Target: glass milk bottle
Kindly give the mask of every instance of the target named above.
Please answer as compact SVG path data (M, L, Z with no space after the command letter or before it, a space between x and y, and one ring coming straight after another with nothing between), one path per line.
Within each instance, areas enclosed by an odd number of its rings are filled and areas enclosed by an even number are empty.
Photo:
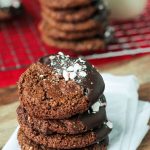
M132 19L137 17L142 14L146 6L147 2L147 0L105 0L106 4L107 5L108 5L109 10L110 8L112 18L119 20Z

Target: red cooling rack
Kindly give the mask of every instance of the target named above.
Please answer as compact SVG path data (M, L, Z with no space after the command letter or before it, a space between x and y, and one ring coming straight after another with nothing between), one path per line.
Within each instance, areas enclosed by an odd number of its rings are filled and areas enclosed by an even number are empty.
M37 29L37 27L40 17L40 10L39 5L37 0L32 1L30 0L22 0L25 7L26 13L22 17L6 22L0 22L0 72L1 72L0 76L0 80L3 80L4 76L10 78L10 70L14 72L12 76L17 73L19 69L26 68L30 64L37 60L41 56L60 51L59 49L51 47L46 46L41 42L40 35ZM111 24L115 29L115 36L117 40L117 43L109 45L107 49L99 52L97 52L93 55L88 54L84 54L85 58L90 60L93 64L98 64L106 58L117 57L118 60L120 58L117 56L128 55L134 55L138 53L146 53L150 52L150 0L147 7L147 8L144 14L140 17L134 20L126 22L118 22ZM73 52L64 50L68 55L77 56ZM20 75L20 72L17 74ZM9 82L12 83L14 82Z

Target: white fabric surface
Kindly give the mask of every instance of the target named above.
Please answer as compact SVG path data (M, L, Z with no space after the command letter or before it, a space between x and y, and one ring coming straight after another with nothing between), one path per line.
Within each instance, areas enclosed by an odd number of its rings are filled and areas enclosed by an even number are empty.
M139 86L138 82L135 76L115 76L108 74L104 74L101 76L103 76L106 86L104 94L105 94L107 101L107 113L109 120L113 122L113 126L114 126L113 130L110 135L110 143L108 147L108 150L136 150L137 148L140 144L145 135L148 131L149 129L148 122L150 118L150 103L146 102L142 102L138 100L138 95L137 91ZM20 150L17 140L17 135L18 127L2 150Z

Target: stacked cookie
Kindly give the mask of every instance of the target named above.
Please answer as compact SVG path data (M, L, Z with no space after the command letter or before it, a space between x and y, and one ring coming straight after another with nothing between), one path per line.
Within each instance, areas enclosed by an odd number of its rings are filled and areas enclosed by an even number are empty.
M113 29L108 26L108 12L106 8L103 3L103 0L75 0L77 1L71 0L48 0L40 0L41 7L42 9L41 13L42 17L42 20L39 27L43 41L49 45L52 46L65 49L70 49L76 51L83 51L100 49L104 48L106 43L112 40Z
M17 110L18 120L20 127L18 134L18 140L22 150L55 150L68 149L79 150L77 149L86 150L105 150L108 143L108 135L112 129L112 124L107 119L105 108L106 106L106 100L103 94L104 88L104 84L103 80L101 76L92 65L81 59L72 58L60 52L56 55L52 55L41 58L38 62L30 66L22 75L19 80L18 86L19 88L19 95L20 105Z

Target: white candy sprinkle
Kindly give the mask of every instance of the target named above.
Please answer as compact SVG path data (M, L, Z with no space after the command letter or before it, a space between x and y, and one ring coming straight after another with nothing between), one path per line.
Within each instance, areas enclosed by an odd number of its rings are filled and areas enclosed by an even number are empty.
M100 107L107 106L107 105L106 101L105 103L100 102Z
M99 106L97 102L91 106L92 110L96 113L97 112L99 112Z
M74 67L72 66L71 66L67 68L67 71L71 72L74 71Z
M106 125L111 129L113 128L113 123L109 121L104 123Z
M63 56L64 54L62 52L58 52L58 54Z
M70 76L69 74L70 79L73 79L71 80L76 79L74 78L78 75L74 72L70 72Z
M82 62L85 63L85 60L84 60L80 58L79 59L79 60L82 64Z
M85 71L81 71L80 73L79 71L79 76L83 77L87 77L85 76L87 75Z
M86 65L83 65L82 68L85 69L87 68Z
M67 81L69 80L69 73L65 70L63 70L63 76L66 82Z
M77 72L77 71L82 69L82 66L77 63L74 65L74 71Z

